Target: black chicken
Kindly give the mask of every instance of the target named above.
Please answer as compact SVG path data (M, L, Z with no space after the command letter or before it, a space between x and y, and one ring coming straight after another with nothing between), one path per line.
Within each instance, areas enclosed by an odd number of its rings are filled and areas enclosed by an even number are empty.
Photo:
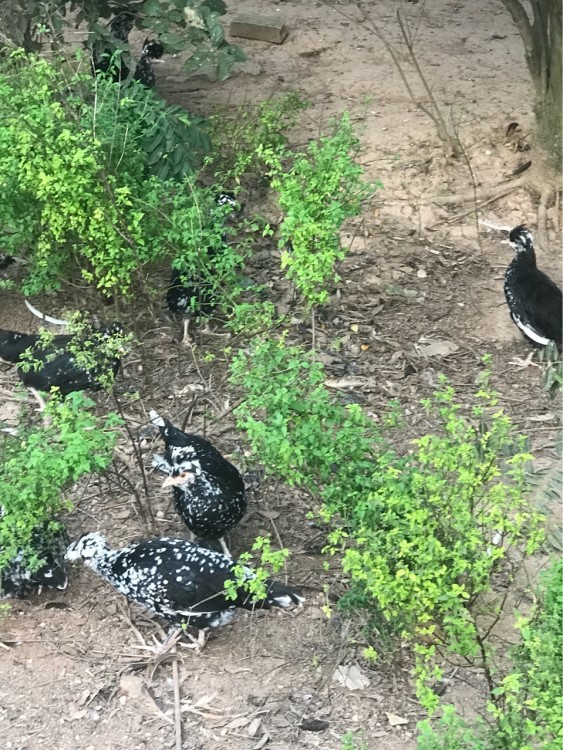
M144 42L140 57L133 74L133 79L137 81L148 88L155 88L156 80L154 70L154 62L162 62L161 59L164 53L164 46L159 41L146 39Z
M45 586L62 590L66 588L67 580L64 562L64 557L69 541L66 531L62 528L56 532L50 531L46 525L43 529L34 531L32 535L31 545L41 563L35 570L31 570L23 552L20 552L0 569L0 599L7 596L22 597L31 593L33 589ZM0 507L0 526L2 523L2 511Z
M178 513L193 534L205 540L218 539L225 554L230 555L224 537L242 518L246 510L247 504L243 479L236 467L226 460L210 442L198 436L186 433L173 426L169 420L161 418L156 411L151 410L150 417L153 424L158 426L165 445L164 457L155 455L152 465L169 475L162 487L173 486L175 505Z
M4 270L15 263L16 263L16 258L8 254L4 253L0 253L0 270Z
M49 345L43 346L39 334L26 334L13 331L0 330L0 358L12 363L21 363L25 352L30 351L34 361L30 368L20 366L17 371L18 377L26 387L40 391L47 392L55 386L64 397L74 391L90 389L97 390L101 389L100 378L106 376L115 377L120 365L120 360L116 357L96 354L96 350L103 341L124 334L121 324L115 323L109 326L104 326L80 340L75 336L66 334L54 336ZM68 346L74 342L92 361L92 366L82 366L76 360L77 355L68 351Z
M562 341L563 303L562 291L547 275L537 268L532 234L525 225L519 225L511 230L509 237L509 244L515 250L515 255L505 274L504 290L511 317L526 339L536 345L546 346L552 340L561 351Z
M108 24L107 29L115 41L114 45L110 45L107 40L97 39L94 43L92 49L92 71L94 75L100 74L109 75L114 82L120 82L128 77L129 69L123 59L123 51L128 50L128 41L129 35L135 23L136 15L127 11L123 11L115 16ZM120 50L118 54L114 54L116 50Z
M129 77L130 70L124 58L124 54L129 48L128 43L129 35L134 26L136 17L134 13L124 11L114 17L108 26L109 31L116 43L111 45L106 40L98 40L94 43L92 51L92 66L94 75L103 74L110 77L113 82L125 82ZM138 62L133 73L132 78L148 88L155 87L154 62L160 62L164 52L164 47L161 42L147 38L144 42Z
M171 278L166 297L166 308L171 312L183 318L183 332L182 343L189 343L188 328L191 313L205 318L210 318L217 304L217 293L213 280L198 269L194 269L187 271L173 268ZM228 207L232 209L238 205L234 194L225 192L218 194L215 198L215 203L218 208ZM206 255L209 260L216 258L218 252L217 248L207 248ZM224 235L222 241L226 245L227 239Z
M302 602L303 598L294 589L272 580L265 581L267 593L264 599L255 600L242 587L236 590L237 598L229 601L225 595L224 583L229 580L236 581L233 570L236 564L230 557L195 545L182 539L165 537L139 542L117 550L111 550L105 538L100 533L89 533L69 546L65 559L69 562L82 561L128 598L176 625L187 625L200 629L198 645L204 646L206 629L230 623L237 607L249 610L285 607ZM246 581L254 578L253 570L246 569Z

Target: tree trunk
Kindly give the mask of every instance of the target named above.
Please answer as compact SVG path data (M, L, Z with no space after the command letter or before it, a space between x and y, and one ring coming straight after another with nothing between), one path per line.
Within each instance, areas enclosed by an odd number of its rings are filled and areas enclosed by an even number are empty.
M522 0L501 0L511 15L514 22L517 26L524 45L526 61L536 92L535 110L536 114L538 139L547 150L552 159L554 166L561 169L562 146L562 0L530 0L527 6Z

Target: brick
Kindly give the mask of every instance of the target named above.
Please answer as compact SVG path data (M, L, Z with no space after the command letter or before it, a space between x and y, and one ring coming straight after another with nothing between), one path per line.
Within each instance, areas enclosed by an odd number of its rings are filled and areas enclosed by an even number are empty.
M231 36L257 40L277 44L282 44L288 35L288 31L285 25L279 18L272 16L265 16L251 13L237 15L230 24L230 32Z

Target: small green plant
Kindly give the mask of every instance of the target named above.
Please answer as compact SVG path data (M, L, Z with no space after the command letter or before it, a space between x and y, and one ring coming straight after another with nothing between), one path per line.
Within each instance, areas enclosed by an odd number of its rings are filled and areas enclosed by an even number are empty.
M347 731L341 738L341 750L368 750L367 744L352 731Z
M17 436L5 435L0 445L0 495L3 512L0 524L0 569L18 554L23 554L32 569L41 563L33 547L32 538L34 530L46 524L52 528L57 526L56 519L59 513L72 507L64 495L65 490L85 474L103 470L110 462L117 436L116 427L121 421L113 412L101 420L92 413L93 402L80 393L72 393L63 401L53 398L47 404L44 414L50 421L49 425L26 428L22 419Z
M563 560L557 559L541 578L538 600L529 616L517 618L516 627L520 631L521 643L513 649L514 668L494 692L494 701L489 708L497 721L497 731L505 746L511 750L532 750L540 746L546 750L559 750L563 744Z
M363 474L374 455L374 441L378 439L375 427L357 405L342 406L335 402L323 384L325 376L322 366L300 347L287 346L283 337L278 340L271 338L262 338L255 341L250 353L240 352L234 357L231 366L232 380L244 388L245 400L236 410L238 424L247 434L254 452L260 455L266 469L275 472L291 485L304 485L313 492L318 492L319 482L324 487L350 464L351 468L346 480L351 480L354 467ZM357 481L348 485L348 492L359 485Z
M551 397L556 397L563 387L563 361L561 353L554 342L550 342L548 345L540 350L539 355L540 362L543 364L542 373L542 383L545 390L549 393Z
M224 587L227 599L236 600L240 595L241 590L247 592L249 597L253 601L258 601L265 598L267 593L266 581L282 568L290 552L284 548L277 551L272 551L270 537L256 537L250 552L246 552L239 556L238 560L232 571L233 577L225 582ZM250 568L254 556L253 553L259 553L259 564Z
M419 726L418 750L537 750L560 750L563 739L563 562L560 558L541 576L537 602L530 615L517 621L522 641L512 649L512 668L508 675L499 680L488 707L487 721L478 718L470 722L460 716L452 705L444 705L441 719L435 723L425 719Z
M484 722L477 720L471 724L457 713L455 707L447 704L443 709L443 714L434 727L428 719L419 724L420 733L418 739L417 750L492 750L491 745L487 742Z
M370 196L380 184L370 185L361 181L362 169L354 160L359 150L359 143L346 112L340 119L330 122L331 132L310 143L306 150L291 154L286 147L258 145L257 155L267 165L272 187L277 191L284 216L280 229L279 245L282 251L282 267L310 307L325 302L328 297L327 285L339 279L335 271L336 263L345 257L346 249L341 246L339 232L346 219L359 213L362 201ZM285 165L289 158L289 168Z
M262 176L267 167L260 154L287 148L287 133L296 125L300 112L307 108L308 104L297 92L291 92L279 98L265 100L255 107L246 106L238 110L234 118L230 109L221 111L210 118L210 126L211 138L217 150L207 158L207 164L214 173L224 175L226 181L237 183L247 181L255 175Z

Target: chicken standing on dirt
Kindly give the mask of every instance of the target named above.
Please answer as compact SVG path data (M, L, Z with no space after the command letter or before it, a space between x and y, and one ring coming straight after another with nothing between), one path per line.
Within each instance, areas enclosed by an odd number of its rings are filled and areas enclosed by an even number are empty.
M82 561L128 598L176 625L186 625L200 629L198 640L191 638L196 648L204 647L206 630L230 623L237 607L249 610L285 607L302 602L303 598L294 589L275 581L266 580L266 597L257 600L242 588L237 588L235 600L227 600L224 585L229 580L236 581L233 569L236 564L230 557L195 545L182 539L165 537L139 542L117 550L111 550L105 538L100 533L89 533L69 546L65 559L70 562ZM252 569L245 569L247 582L255 577Z
M239 471L208 441L198 436L186 433L173 426L169 420L162 418L156 411L151 410L150 417L153 424L158 426L165 445L164 456L155 455L152 465L169 475L162 487L174 487L174 499L177 512L193 534L202 539L219 539L224 553L230 554L223 537L243 518L247 506L244 483Z
M166 296L166 308L175 315L181 316L183 320L183 330L182 343L187 345L191 344L188 329L191 316L201 317L208 321L217 305L219 296L213 276L213 261L221 253L218 248L208 247L205 252L205 269L196 269L182 270L174 267ZM214 200L216 207L223 210L236 208L237 204L234 194L225 192L216 195ZM223 235L222 240L225 247L227 246L227 236ZM211 333L207 322L204 333Z
M537 268L532 234L525 225L519 225L511 230L508 243L515 250L515 255L505 274L504 291L512 319L527 340L536 345L547 346L552 340L561 351L562 341L563 305L562 291L547 275Z

